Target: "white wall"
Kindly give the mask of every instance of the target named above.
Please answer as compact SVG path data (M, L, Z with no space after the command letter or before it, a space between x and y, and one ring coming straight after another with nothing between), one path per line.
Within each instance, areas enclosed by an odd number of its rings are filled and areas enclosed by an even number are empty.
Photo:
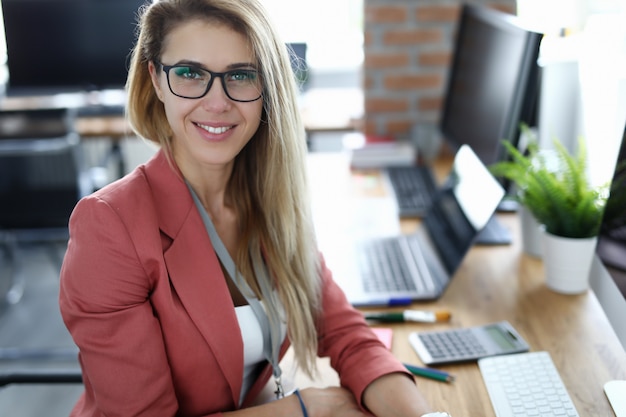
M557 137L571 150L575 149L579 136L583 137L587 142L591 180L596 185L610 180L626 120L626 24L626 0L556 0L548 2L541 0L518 0L519 14L531 25L547 34L543 41L540 62L544 72L539 118L539 139L543 147L551 147L552 138ZM568 37L558 37L560 28L567 28Z
M620 15L595 15L588 19L581 45L580 66L581 95L583 106L583 131L588 145L592 182L600 184L611 179L626 120L626 25L626 12Z

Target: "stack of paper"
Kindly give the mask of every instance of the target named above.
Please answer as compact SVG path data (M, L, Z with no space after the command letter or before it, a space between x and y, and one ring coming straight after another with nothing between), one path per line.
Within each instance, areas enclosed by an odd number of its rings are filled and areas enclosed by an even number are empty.
M381 168L389 166L412 165L415 163L417 155L415 148L410 142L402 141L396 141L394 138L385 136L369 136L358 133L352 133L345 136L344 141L344 146L350 151L350 163L352 168L360 169L367 168Z

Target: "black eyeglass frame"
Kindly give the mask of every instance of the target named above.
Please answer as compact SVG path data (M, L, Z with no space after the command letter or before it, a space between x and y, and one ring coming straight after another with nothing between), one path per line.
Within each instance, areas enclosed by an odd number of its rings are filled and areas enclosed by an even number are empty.
M233 101L246 103L247 102L253 102L259 100L263 95L263 90L261 89L259 96L254 99L248 100L241 100L233 98L228 91L224 77L229 74L242 70L232 70L224 72L216 72L203 68L192 65L181 64L169 65L165 65L159 61L155 61L156 64L160 65L165 74L170 92L176 96L187 99L199 99L205 96L209 91L212 86L215 79L218 78L221 80L223 90L228 98ZM211 77L204 92L200 96L194 97L184 96L174 92L171 86L169 75L169 71L174 68L179 68L182 67L194 67L200 69L209 73ZM258 71L247 69L246 71L256 72L258 76Z

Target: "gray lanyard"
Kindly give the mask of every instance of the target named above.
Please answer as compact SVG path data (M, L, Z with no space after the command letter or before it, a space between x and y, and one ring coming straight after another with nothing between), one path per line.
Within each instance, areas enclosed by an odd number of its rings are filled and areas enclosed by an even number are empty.
M254 262L254 270L263 296L266 302L267 313L248 284L237 270L235 264L219 236L208 214L191 186L187 183L195 204L201 216L216 253L222 264L252 309L262 329L263 337L263 349L264 355L272 367L276 386L275 392L277 399L285 396L281 380L281 370L279 364L279 352L281 344L280 318L276 308L279 304L276 293L270 288L268 272L265 265ZM268 314L273 316L273 320L269 319Z

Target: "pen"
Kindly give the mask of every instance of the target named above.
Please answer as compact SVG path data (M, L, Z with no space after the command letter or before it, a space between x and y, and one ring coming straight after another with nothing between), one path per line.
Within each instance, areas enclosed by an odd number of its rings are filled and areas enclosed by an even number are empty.
M421 322L430 323L448 321L452 315L448 310L431 311L409 310L405 310L400 312L380 312L364 313L364 317L369 320L374 320L382 322Z
M392 297L394 298L374 299L356 299L350 300L351 304L356 307L385 307L408 306L413 302L413 298L401 297Z
M453 382L455 378L454 376L444 371L439 370L431 368L421 367L405 363L403 364L405 368L414 375L427 378L444 382Z

